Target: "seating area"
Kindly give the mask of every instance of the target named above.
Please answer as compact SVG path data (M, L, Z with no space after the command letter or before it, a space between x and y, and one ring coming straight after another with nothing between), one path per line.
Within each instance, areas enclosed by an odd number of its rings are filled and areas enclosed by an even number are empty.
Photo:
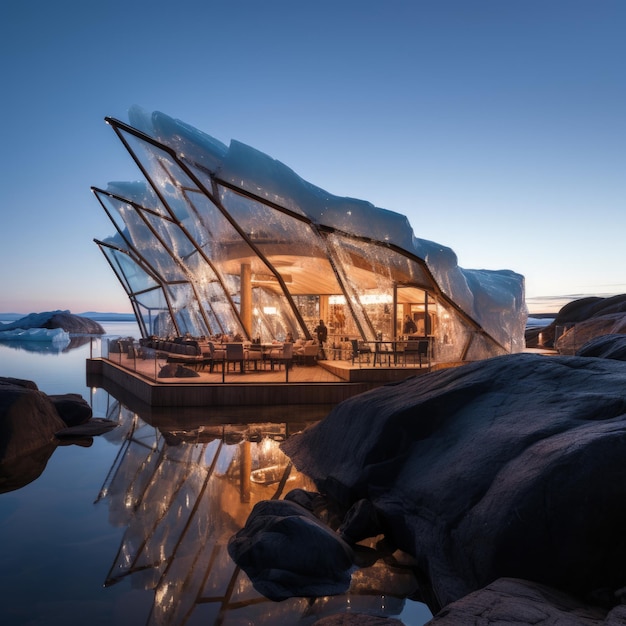
M178 338L171 340L149 338L139 340L139 348L134 348L137 357L146 359L149 358L165 359L168 363L176 363L192 367L195 369L200 368L205 358L203 354L201 346L198 340L185 338ZM131 343L128 350L133 349Z
M221 369L243 372L253 370L289 368L295 363L301 365L314 365L317 359L319 346L315 341L299 340L294 343L280 342L262 343L235 341L224 341L224 337L217 340L178 338L171 340L149 338L140 340L138 346L131 340L118 341L120 352L125 352L135 358L147 359L151 358L164 359L168 363L176 363L184 365L197 371Z
M120 359L133 361L136 368L138 361L155 360L155 369L164 365L161 361L171 364L179 364L196 372L219 373L223 376L232 373L269 372L284 370L286 377L293 366L315 366L319 359L329 362L343 362L359 368L394 368L431 366L432 355L430 338L424 337L406 337L401 339L366 341L344 337L339 341L335 340L324 346L324 357L317 341L300 339L292 343L275 341L266 343L237 341L229 337L217 337L212 339L185 337L162 339L153 337L136 340L132 338L122 338L111 343L110 353L120 353Z

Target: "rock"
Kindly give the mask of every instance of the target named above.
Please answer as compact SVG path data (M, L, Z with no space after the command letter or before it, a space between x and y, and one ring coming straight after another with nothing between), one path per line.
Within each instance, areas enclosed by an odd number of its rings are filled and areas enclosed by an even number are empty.
M580 597L608 597L605 592L626 586L626 543L623 538L626 521L626 387L626 363L614 360L517 354L490 359L409 379L399 384L378 388L338 404L322 422L286 440L281 446L299 470L313 479L318 489L348 509L358 500L370 499L390 543L413 557L432 588L424 591L433 612L505 576L535 581Z
M19 381L18 379L0 378L0 461L9 462L21 456L27 455L44 446L54 441L54 432L66 426L46 394L38 390L35 384L30 381Z
M228 551L231 557L248 575L255 589L271 600L278 601L297 596L323 596L344 593L350 585L350 570L354 564L352 550L343 540L306 509L295 502L284 500L272 500L256 503L244 527L229 540ZM271 559L266 558L268 554L272 555Z
M54 444L54 432L67 426L60 417L53 404L45 394L37 389L35 384L30 381L21 381L9 378L0 378L0 464L9 465L16 463L19 459L32 455L43 448L48 448Z
M591 317L590 319L579 322L562 334L555 343L555 348L562 354L566 354L573 355L585 344L598 337L611 334L626 334L626 314L620 313L614 313L605 315Z
M93 418L86 422L57 431L54 435L58 438L80 438L91 437L103 434L117 427L118 423L114 421L100 418Z
M622 361L626 361L626 335L622 334L607 334L593 338L581 347L576 353L576 356L605 358L614 359Z
M20 488L37 478L45 468L47 462L59 443L57 436L69 430L78 438L78 429L89 430L89 435L101 434L95 430L96 424L103 433L106 426L90 419L92 414L91 406L78 394L68 394L49 396L39 390L34 382L20 379L0 377L0 493Z
M619 313L626 314L626 294L621 294L605 298L599 297L589 297L576 300L564 305L555 320L559 324L576 323L593 317L597 317Z
M482 589L472 593L449 605L427 622L427 626L499 626L504 625L563 626L593 626L608 625L607 611L598 607L582 605L579 599L543 585L518 579L500 578Z
M15 386L33 390L39 390L35 382L28 380L9 377L0 377L0 393L4 386L10 387Z
M67 310L64 311L58 310L56 311L37 313L32 313L14 322L2 326L1 330L4 331L19 329L41 328L52 329L60 328L71 334L104 334L105 330L99 323L91 319L72 314Z
M375 508L369 500L362 499L355 502L346 514L342 523L338 530L341 537L351 545L361 541L366 538L375 536L383 532Z
M70 393L59 395L52 395L48 396L61 418L68 427L76 426L84 423L91 419L92 415L92 410L90 404L79 394Z
M526 333L526 347L538 347L544 346L550 348L554 347L555 337L557 328L568 328L590 319L614 315L614 320L619 318L626 319L626 294L620 294L609 298L593 297L582 298L571 302L562 307L551 324L542 328L529 329ZM539 334L541 334L542 344L539 346ZM579 346L585 342L578 342Z

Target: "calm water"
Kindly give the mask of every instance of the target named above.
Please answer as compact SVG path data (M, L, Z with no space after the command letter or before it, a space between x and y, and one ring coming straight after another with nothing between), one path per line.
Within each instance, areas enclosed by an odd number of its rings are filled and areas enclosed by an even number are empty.
M356 572L350 594L311 602L297 598L275 604L259 596L227 556L225 547L229 537L242 526L254 502L283 494L280 478L286 480L285 491L294 487L315 488L302 476L290 470L278 446L292 426L280 423L239 424L231 416L228 422L196 420L194 430L165 431L155 426L153 416L136 415L103 390L86 386L85 363L92 348L87 344L62 352L34 352L32 346L0 344L0 375L33 380L47 394L79 393L92 405L94 416L115 419L120 425L110 433L93 439L92 444L59 446L41 464L41 474L19 489L0 494L0 623L4 625L71 625L216 624L313 624L320 617L347 609L395 617L408 626L424 624L431 616L424 605L394 597L413 584L403 569L391 572L382 565ZM135 323L103 323L109 336L139 336ZM244 462L251 472L239 471Z

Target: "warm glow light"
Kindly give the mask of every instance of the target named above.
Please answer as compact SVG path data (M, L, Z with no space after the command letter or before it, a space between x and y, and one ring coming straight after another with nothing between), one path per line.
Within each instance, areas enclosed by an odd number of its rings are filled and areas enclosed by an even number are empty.
M360 297L361 303L365 305L370 304L388 304L392 302L392 298L390 294L365 294Z
M264 314L269 315L276 315L277 311L276 307L272 307L268 306L269 307L263 307L263 310Z
M358 297L362 305L380 304L387 304L392 303L393 299L390 294L378 293L374 294L364 294ZM333 295L328 298L329 305L346 305L346 300L343 295Z
M346 301L345 296L341 295L330 295L328 299L329 304L334 305L345 305Z

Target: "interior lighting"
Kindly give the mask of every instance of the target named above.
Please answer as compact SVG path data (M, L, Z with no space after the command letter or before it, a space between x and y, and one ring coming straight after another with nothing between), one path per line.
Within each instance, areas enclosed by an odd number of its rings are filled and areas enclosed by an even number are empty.
M392 298L390 294L366 294L359 297L362 304L388 304L392 302Z
M346 301L345 296L341 295L332 295L328 297L329 304L334 305L345 305Z

